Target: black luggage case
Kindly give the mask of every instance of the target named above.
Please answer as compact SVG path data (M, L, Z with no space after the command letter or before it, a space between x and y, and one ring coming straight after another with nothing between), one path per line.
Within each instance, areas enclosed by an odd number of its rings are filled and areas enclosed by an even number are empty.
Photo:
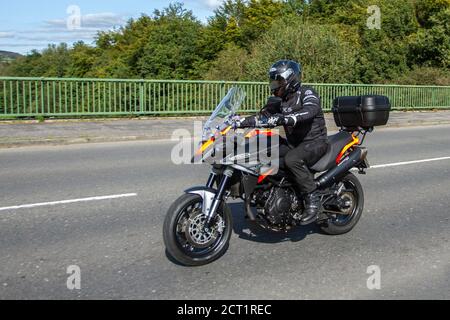
M357 128L369 129L378 126L386 125L389 119L389 115L391 110L391 105L388 97L379 95L367 95L363 96L353 96L339 97L334 100L333 109L332 109L337 127L342 127L350 129L359 129Z

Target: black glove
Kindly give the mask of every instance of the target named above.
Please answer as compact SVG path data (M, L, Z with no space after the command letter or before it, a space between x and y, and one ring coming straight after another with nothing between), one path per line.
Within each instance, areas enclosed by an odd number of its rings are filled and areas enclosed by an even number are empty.
M236 120L233 127L234 129L243 128L252 128L256 127L256 118L254 117L249 117L240 120Z
M268 118L267 124L271 127L276 127L281 126L287 124L287 120L286 119L283 115L279 114L275 114Z

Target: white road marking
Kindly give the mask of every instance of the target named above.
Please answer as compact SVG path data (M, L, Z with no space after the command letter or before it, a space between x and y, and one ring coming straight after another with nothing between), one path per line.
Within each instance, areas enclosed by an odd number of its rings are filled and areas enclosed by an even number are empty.
M30 204L15 206L0 208L0 211L12 210L16 210L20 209L40 207L47 206L51 206L63 204L69 204L83 202L98 201L123 198L130 197L134 197L138 195L136 193L132 193L130 194L112 195L108 196L90 197L91 198L76 199L59 201L42 203Z
M439 161L448 160L450 160L450 157L440 157L442 158L437 158L420 160L404 162L394 163L389 164L377 165L371 166L371 169L383 168L401 166L415 164L422 163Z
M51 206L63 204L68 204L84 202L97 201L124 198L131 197L135 197L138 195L135 193L126 194L105 196L92 197L88 198L76 199L59 201L42 203L30 204L0 208L0 211L13 210L32 208L47 206ZM450 160L450 157L440 157L442 158L437 158L420 160L394 163L370 166L372 167L369 169L375 169L400 166L422 163L440 161L446 160ZM351 169L356 171L356 168Z

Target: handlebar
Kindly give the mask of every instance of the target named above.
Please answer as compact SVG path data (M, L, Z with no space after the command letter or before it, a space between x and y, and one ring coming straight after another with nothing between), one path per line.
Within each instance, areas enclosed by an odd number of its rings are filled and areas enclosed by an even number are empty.
M264 116L265 115L260 115L259 120L258 118L257 126L255 127L266 129L270 129L275 127L273 126L268 124L268 117Z
M255 128L268 129L274 128L274 126L268 124L268 118L262 115L257 119L257 121L256 126L251 128ZM236 128L236 124L239 120L240 119L235 119L231 117L225 122L230 125L234 128Z
M261 123L257 125L256 128L258 128L269 129L274 128L274 127L266 123L267 124L263 124Z

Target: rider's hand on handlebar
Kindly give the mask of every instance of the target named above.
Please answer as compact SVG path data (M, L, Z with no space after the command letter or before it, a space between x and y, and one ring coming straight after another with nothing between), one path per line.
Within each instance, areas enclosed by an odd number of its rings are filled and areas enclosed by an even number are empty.
M234 130L242 128L245 128L254 127L254 125L251 120L250 118L246 118L242 119L238 116L237 116L232 119L232 123L231 125L233 129Z
M271 115L271 116L265 119L266 120L262 122L263 126L264 127L273 128L287 124L286 123L286 119L283 115L279 114L274 114L276 115Z

